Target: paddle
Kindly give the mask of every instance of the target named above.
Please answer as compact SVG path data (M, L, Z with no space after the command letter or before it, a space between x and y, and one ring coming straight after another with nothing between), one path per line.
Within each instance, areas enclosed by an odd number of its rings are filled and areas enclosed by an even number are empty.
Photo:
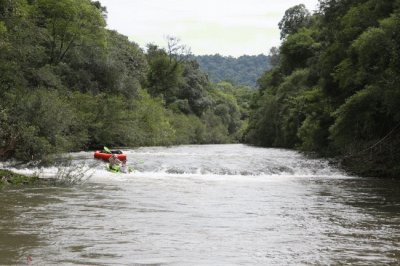
M104 146L104 151L107 153L111 154L112 152L109 150L110 149Z

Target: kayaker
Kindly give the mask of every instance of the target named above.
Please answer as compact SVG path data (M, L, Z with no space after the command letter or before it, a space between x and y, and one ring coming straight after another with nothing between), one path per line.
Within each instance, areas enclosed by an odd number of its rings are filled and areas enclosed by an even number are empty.
M123 173L129 173L129 169L126 164L126 161L122 161L122 166L120 167L120 171Z
M116 171L120 171L121 165L122 162L121 162L115 154L111 154L113 155L109 158L109 168L112 170Z

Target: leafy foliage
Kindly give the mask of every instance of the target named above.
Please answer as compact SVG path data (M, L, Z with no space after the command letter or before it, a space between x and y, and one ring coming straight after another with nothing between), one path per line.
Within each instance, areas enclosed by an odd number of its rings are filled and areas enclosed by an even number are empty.
M39 27L44 27L45 45L50 64L57 64L63 60L68 52L74 47L79 46L101 45L105 24L104 18L98 9L94 8L90 0L65 0L61 1L45 0L38 0L34 7L36 10L35 14L38 18L37 23Z
M301 4L294 6L285 11L285 14L281 21L278 24L279 28L281 31L281 39L285 39L287 35L290 35L295 33L301 28L307 25L308 20L309 22L310 13L306 8L304 4Z
M299 5L287 10L280 24L283 42L275 59L279 60L271 71L266 72L259 80L260 90L254 98L246 138L248 142L259 145L297 148L325 155L341 156L343 163L351 170L368 175L399 176L399 169L396 165L400 158L400 151L397 147L400 139L399 93L400 15L400 2L387 0L366 0L348 1L320 0L320 11L311 15Z
M211 81L217 83L223 81L227 81L237 85L243 85L252 87L256 87L257 83L256 82L258 78L262 73L270 68L270 57L263 55L252 56L246 55L237 58L231 57L227 57L218 54L214 55L194 56L195 60L199 63L201 69L207 73Z
M246 93L231 85L230 90L223 91L211 83L190 55L189 49L176 38L169 37L167 50L150 44L146 53L126 37L116 32L105 29L106 8L98 1L82 0L38 0L34 1L18 0L12 1L0 0L0 98L0 159L15 158L21 160L44 160L55 153L109 146L165 145L195 143L221 143L239 141L248 106L244 104L239 106L235 98Z
M31 184L37 183L39 177L35 176L27 176L19 174L14 173L8 170L0 169L0 189L2 189L5 187L11 186L15 186Z

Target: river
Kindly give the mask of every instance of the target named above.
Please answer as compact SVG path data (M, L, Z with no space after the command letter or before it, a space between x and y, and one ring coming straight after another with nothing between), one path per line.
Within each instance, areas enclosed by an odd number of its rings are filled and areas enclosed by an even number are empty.
M98 163L92 171L92 176L86 184L70 187L43 187L3 190L0 195L0 265L261 265L400 265L400 181L355 177L336 169L324 160L310 159L292 150L256 148L238 144L234 145L217 145L137 148L124 150L128 157L128 164L136 169L131 174L115 174L106 171L104 164ZM75 163L92 162L93 153L82 152L72 154ZM54 168L44 169L43 175L54 175ZM28 173L34 170L18 168L18 172Z

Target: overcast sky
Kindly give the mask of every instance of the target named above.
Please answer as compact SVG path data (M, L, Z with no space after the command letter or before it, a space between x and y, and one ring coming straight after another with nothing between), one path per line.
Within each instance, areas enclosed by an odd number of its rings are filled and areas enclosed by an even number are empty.
M251 55L262 54L268 54L270 47L280 45L278 23L284 15L285 10L295 5L302 3L311 11L317 10L318 0L100 0L103 6L107 6L108 14L108 28L115 30L125 35L143 47L148 43L153 43L164 47L166 42L165 37L169 35L179 37L183 43L189 46L195 55L213 54L218 53L224 55L239 56L245 54Z

